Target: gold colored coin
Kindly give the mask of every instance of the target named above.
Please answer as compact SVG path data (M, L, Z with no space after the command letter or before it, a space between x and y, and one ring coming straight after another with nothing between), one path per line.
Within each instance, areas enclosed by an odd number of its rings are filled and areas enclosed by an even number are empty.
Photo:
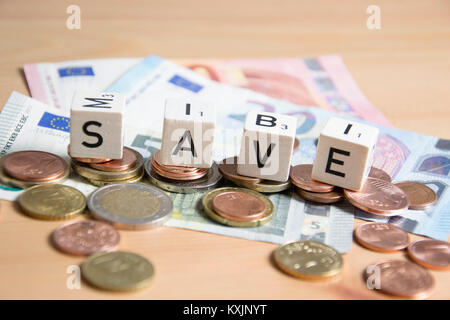
M295 277L311 280L324 280L329 279L335 276L341 271L343 262L341 254L331 247L319 242L306 240L304 241L298 241L283 245L276 249L274 253L274 261L281 270Z
M36 182L19 180L11 177L6 174L3 169L3 158L0 158L0 183L7 185L11 187L24 189L37 185L43 185L51 183L61 183L65 181L68 177L70 173L70 167L67 165L62 176L50 181Z
M107 182L119 182L122 180L130 179L139 175L143 172L144 159L140 153L132 149L129 149L134 152L137 160L134 165L130 168L124 171L120 171L114 172L98 170L91 167L88 164L82 163L72 159L71 161L71 165L74 171L86 179L99 180Z
M290 188L291 187L291 183L289 180L285 182L272 181L268 180L262 180L261 182L255 183L248 183L237 181L231 179L227 179L235 183L237 185L252 190L263 193L274 193L281 192Z
M144 175L144 171L142 171L141 174L135 177L130 177L132 178L122 180L114 181L107 181L91 179L87 179L89 182L90 183L95 186L100 187L111 184L118 183L136 183L141 181Z
M101 289L116 291L128 291L141 289L149 285L154 275L154 267L147 259L134 253L121 251L113 252L101 252L93 255L83 262L81 266L82 275L89 283Z
M260 226L270 221L273 217L274 206L270 199L266 196L259 193L255 191L243 188L227 187L223 187L210 191L204 195L202 199L202 203L204 211L208 217L217 222L226 225L234 227L253 227ZM213 199L218 195L225 192L243 192L254 196L263 201L266 209L264 215L260 218L256 220L250 221L235 221L227 219L221 216L214 211L213 206Z
M24 191L19 198L19 203L23 211L28 215L35 218L46 220L64 220L72 218L83 212L86 206L86 197L79 191L72 187L59 184L46 184L32 187Z

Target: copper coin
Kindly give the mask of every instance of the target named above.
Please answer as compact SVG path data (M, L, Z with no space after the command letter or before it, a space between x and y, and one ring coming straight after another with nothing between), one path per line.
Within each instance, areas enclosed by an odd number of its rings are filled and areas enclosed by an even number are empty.
M447 242L436 240L430 239L425 240L419 240L413 243L408 247L407 251L412 260L421 265L425 267L430 269L441 270L450 270L450 244Z
M259 178L255 178L239 175L237 172L238 160L237 156L233 157L232 157L224 159L219 165L219 170L224 177L232 181L236 181L236 182L256 184L262 181L263 180Z
M166 168L161 166L156 162L155 161L151 161L152 169L159 175L168 179L182 181L186 181L195 180L203 177L208 174L208 169L197 169L193 171L187 172L178 172L170 171L166 170Z
M308 191L317 192L323 192L323 193L332 191L335 187L335 186L320 182L312 179L311 177L313 165L311 164L302 164L291 167L290 172L290 178L292 183L296 186L300 188Z
M433 204L437 201L437 194L432 189L425 185L421 183L410 181L403 182L399 182L394 184L404 191L407 195L410 201L409 209L416 210L420 210L425 209Z
M266 206L262 200L250 194L242 192L231 191L222 193L214 197L212 202L212 206L215 212L224 218L235 221L252 221L261 218L264 214L266 210Z
M67 253L77 255L90 255L96 252L103 251L112 251L116 249L120 240L120 236L117 230L109 224L103 222L87 220L63 225L55 230L52 235L53 242L57 248Z
M166 165L161 163L160 158L160 150L159 150L152 156L152 160L156 162L156 164L163 168L167 171L180 172L189 172L197 170L199 168L194 167L184 166Z
M392 179L388 173L387 173L383 170L375 167L371 167L368 177L374 178L390 182L392 181Z
M334 191L324 193L320 192L312 192L304 190L300 188L296 188L296 192L304 199L310 201L319 203L328 204L334 203L338 202L344 198L343 193L339 189L335 189Z
M380 285L379 290L385 293L405 298L424 299L430 296L434 289L434 280L431 274L424 268L409 261L395 260L382 262L375 265L376 270L379 270L380 279L379 284ZM365 279L373 278L375 273L365 271Z
M294 144L293 147L293 152L294 154L297 150L298 152L299 146L300 143L298 138L295 138Z
M3 169L6 174L13 178L24 181L35 182L42 182L51 181L62 177L68 168L68 164L61 157L47 152L39 151L20 151L8 154L3 159Z
M361 191L355 191L344 189L344 195L351 204L364 211L374 214L381 214L387 216L396 215L400 212L408 208L409 204L409 199L405 192L393 184L383 180L371 178L367 178L365 183Z
M123 149L123 155L122 159L116 159L103 163L90 163L89 166L93 168L98 170L110 172L114 172L125 171L130 168L133 167L137 160L135 152L129 148L125 147Z
M407 232L391 224L385 223L378 223L374 222L372 223L366 223L359 226L354 232L356 240L363 246L375 251L382 252L395 252L403 249L407 247L409 243L409 237Z
M113 159L105 158L90 158L76 157L72 157L70 154L70 145L68 145L68 155L73 159L80 162L89 164L92 163L104 163L112 160Z
M155 172L159 175L168 179L182 181L187 181L199 179L207 175L210 169L206 168L199 168L179 166L165 165L161 164L159 159L160 155L160 151L158 151L151 157L151 165Z

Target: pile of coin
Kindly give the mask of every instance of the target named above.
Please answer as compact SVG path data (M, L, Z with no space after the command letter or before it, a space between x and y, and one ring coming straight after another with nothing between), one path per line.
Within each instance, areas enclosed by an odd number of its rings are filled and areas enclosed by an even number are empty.
M100 159L94 158L83 158L71 157L71 165L74 171L91 183L96 186L102 186L117 183L128 183L137 182L141 180L144 174L144 159L140 153L128 147L124 147L122 159L108 159L104 158ZM70 157L70 145L67 151Z
M386 172L380 169L372 167L361 191L354 191L340 188L311 179L312 168L313 164L301 164L290 168L290 179L298 195L304 199L310 201L325 204L335 203L345 198L354 206L364 211L374 215L392 216L397 215L406 209L424 210L434 204L437 199L437 195L432 189L421 183L408 181L406 182L392 183L391 178Z
M237 173L238 160L237 156L223 159L219 165L219 170L222 175L228 180L239 186L256 191L264 193L270 193L281 192L290 188L291 184L289 180L284 182L280 182L263 179L244 176Z
M313 164L302 164L291 167L290 174L290 179L291 183L295 186L295 190L298 195L306 200L319 203L328 204L335 203L340 201L344 198L343 194L342 189L336 187L331 185L314 180L311 177Z
M215 221L225 225L236 227L254 227L262 225L272 220L274 208L273 204L269 198L255 191L243 188L225 187L213 190L204 195L202 199L202 204L204 211L208 217Z
M361 225L354 230L355 238L359 244L371 250L381 252L396 252L407 249L407 253L410 259L419 265L409 261L397 260L389 260L378 263L371 268L367 268L364 274L366 280L370 279L373 274L374 267L378 269L380 276L378 290L385 293L405 298L422 299L426 298L431 295L434 289L434 280L432 276L425 268L437 270L450 270L450 244L447 242L429 239L425 240L420 240L410 243L408 233L392 224L384 223L369 222Z
M0 158L0 182L11 187L20 188L24 189L34 185L42 185L52 183L60 183L66 180L70 173L70 168L64 159L56 155L46 152L45 151L29 151L21 151L10 153Z
M211 168L200 168L181 166L165 165L160 162L160 152L158 149L145 164L145 171L150 182L160 188L167 191L181 193L192 193L205 191L216 187L219 183L222 177L215 162Z

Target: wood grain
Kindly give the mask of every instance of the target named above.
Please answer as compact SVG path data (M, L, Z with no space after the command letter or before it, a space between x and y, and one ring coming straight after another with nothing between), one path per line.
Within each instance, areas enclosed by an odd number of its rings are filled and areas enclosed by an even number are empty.
M340 54L365 95L399 128L449 139L450 99L447 88L450 81L450 4L447 0L419 1L375 1L381 8L381 30L367 30L366 25L366 8L374 1L354 0L345 2L316 0L312 2L296 0L276 1L261 0L193 1L156 0L152 1L96 1L78 0L82 18L81 30L67 30L66 25L66 9L72 0L28 1L2 0L0 4L0 101L6 102L12 90L29 93L20 67L25 63L111 57L141 57L153 53L169 58L199 58L311 56L334 53ZM386 259L407 259L404 253L386 254L371 252L354 243L352 251L344 256L344 269L339 279L325 284L294 279L277 270L270 261L275 245L180 229L168 228L138 232L122 232L121 249L134 251L150 259L156 267L156 276L151 287L137 293L121 294L99 291L82 282L82 290L67 290L67 266L80 263L84 259L63 254L54 249L49 242L49 235L60 223L35 220L21 214L16 203L1 201L0 218L0 299L20 298L60 298L65 299L118 298L175 299L384 299L389 297L367 289L361 274L369 264ZM432 298L450 299L450 273L431 271L436 281L436 291Z

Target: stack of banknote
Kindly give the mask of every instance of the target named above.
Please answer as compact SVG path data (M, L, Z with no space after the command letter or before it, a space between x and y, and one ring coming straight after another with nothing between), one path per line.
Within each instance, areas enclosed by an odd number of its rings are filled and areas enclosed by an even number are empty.
M335 115L370 122L381 130L373 165L389 173L395 182L405 180L422 182L437 192L438 200L433 206L422 211L408 211L398 216L381 219L360 211L345 203L334 205L322 205L305 202L294 192L290 191L269 195L275 207L274 219L263 226L255 228L233 228L217 224L206 217L198 204L203 194L170 194L175 209L166 225L255 240L282 243L298 240L316 240L332 246L342 253L351 250L354 217L392 223L408 231L446 241L450 228L449 192L450 146L449 141L392 128L388 120L361 93L339 56L332 55L306 59L293 58L283 59L184 60L170 61L157 57L90 60L25 65L24 69L32 97L13 92L0 114L0 155L19 150L44 150L67 158L67 145L69 141L68 115L74 90L83 89L124 93L127 97L125 116L125 145L137 150L146 158L160 148L164 106L166 97L193 97L214 102L217 106L217 131L215 141L214 157L217 161L237 154L242 133L243 122L248 111L254 109L287 114L297 117L298 126L296 135L301 145L293 156L293 164L312 163L315 157L316 143L321 129L328 118ZM74 176L65 182L88 195L94 188ZM22 190L0 186L0 199L15 200Z

